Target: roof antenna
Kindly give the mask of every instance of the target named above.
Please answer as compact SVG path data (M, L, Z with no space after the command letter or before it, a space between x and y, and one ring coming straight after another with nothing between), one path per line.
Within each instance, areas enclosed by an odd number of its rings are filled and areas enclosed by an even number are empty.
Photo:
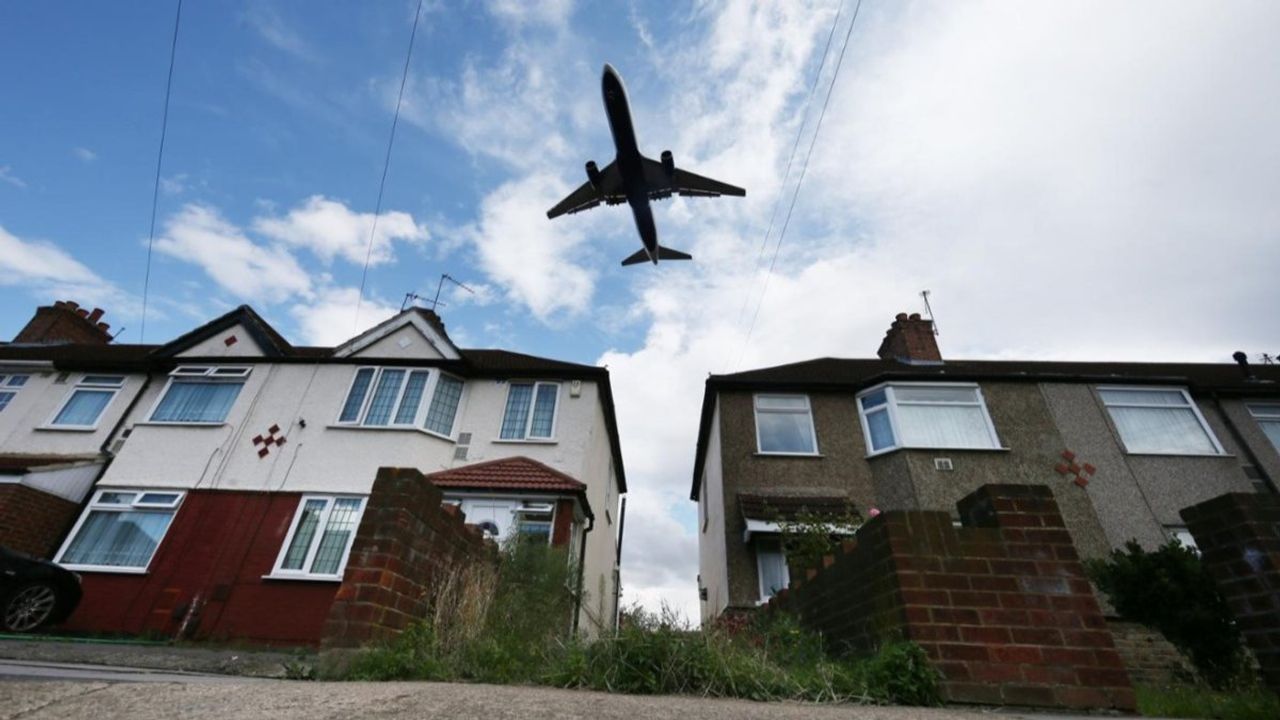
M438 300L444 283L447 280L453 284L456 285L469 293L474 294L474 290L451 276L447 273L442 273L434 298L430 301L433 312L439 306L445 305Z
M923 299L926 311L933 327L933 333L940 336L940 332L930 305L929 300L930 290L926 289L920 293Z

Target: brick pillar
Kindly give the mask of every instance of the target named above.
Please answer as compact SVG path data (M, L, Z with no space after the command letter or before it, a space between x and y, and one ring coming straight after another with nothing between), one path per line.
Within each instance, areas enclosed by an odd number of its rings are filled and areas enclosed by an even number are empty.
M1195 539L1202 561L1234 614L1239 628L1258 661L1265 685L1280 693L1280 496L1248 493L1230 493L1182 510L1181 515Z

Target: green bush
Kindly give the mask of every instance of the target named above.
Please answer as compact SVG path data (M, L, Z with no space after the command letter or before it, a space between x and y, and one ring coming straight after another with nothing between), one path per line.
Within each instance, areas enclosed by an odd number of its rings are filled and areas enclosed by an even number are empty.
M1215 692L1191 687L1163 688L1137 687L1138 710L1141 714L1150 717L1181 718L1202 718L1216 720L1273 720L1280 717L1280 699L1273 693L1257 689L1231 692Z
M1248 655L1229 609L1195 552L1176 542L1171 542L1149 553L1131 540L1124 549L1115 549L1107 559L1090 561L1087 565L1090 576L1109 597L1121 616L1156 629L1188 655L1202 677L1216 689L1249 683Z

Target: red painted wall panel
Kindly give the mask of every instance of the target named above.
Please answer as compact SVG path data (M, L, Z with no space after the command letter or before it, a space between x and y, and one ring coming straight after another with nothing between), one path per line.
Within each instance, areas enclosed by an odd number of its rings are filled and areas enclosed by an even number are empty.
M272 644L317 644L340 582L262 579L271 571L298 505L300 494L223 491L192 491L187 494L157 552L146 575L83 572L84 599L64 626L67 630L116 634L244 640Z

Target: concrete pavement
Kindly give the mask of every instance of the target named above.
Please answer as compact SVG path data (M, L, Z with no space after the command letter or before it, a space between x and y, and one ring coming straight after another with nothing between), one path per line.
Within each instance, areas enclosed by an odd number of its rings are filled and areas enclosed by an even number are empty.
M177 671L165 671L148 668L94 665L90 664L0 660L0 680L49 680L146 683L151 682L186 683L223 683L232 682L249 683L255 680L224 675Z

